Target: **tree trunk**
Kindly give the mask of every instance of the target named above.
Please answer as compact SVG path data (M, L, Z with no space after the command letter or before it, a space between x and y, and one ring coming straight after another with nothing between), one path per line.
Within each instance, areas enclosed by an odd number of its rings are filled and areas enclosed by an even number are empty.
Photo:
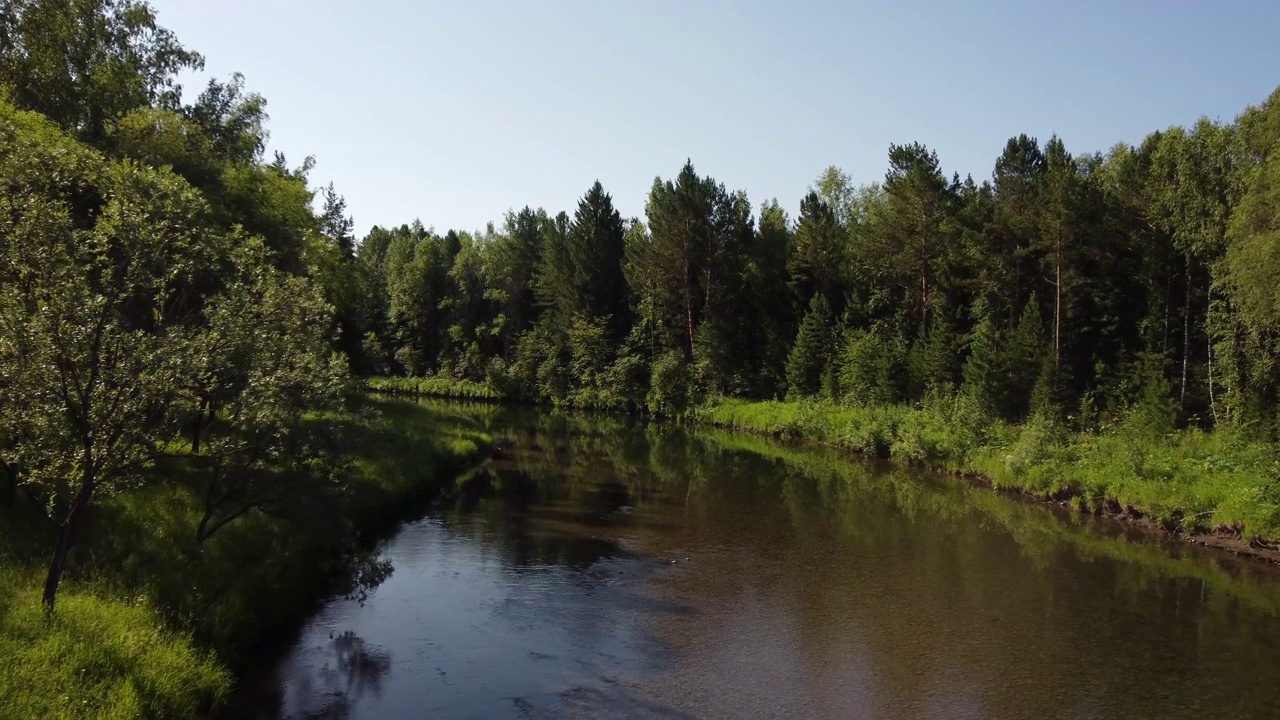
M192 431L191 438L192 454L197 454L200 452L203 430L207 428L216 418L216 410L211 400L205 399L201 403L192 419Z
M694 349L694 338L695 338L692 307L692 295L690 285L690 269L687 260L684 267L684 294L688 348L688 355L689 359L693 359Z
M204 417L204 408L199 408L192 418L191 445L191 454L198 455L200 451L200 446L202 425Z
M212 533L209 530L209 524L213 516L212 510L206 510L199 523L196 530L196 541L197 545L202 545Z
M2 468L6 479L3 491L2 502L5 507L13 507L16 503L17 495L18 479L16 467L12 464L0 460L0 468Z
M46 612L53 613L58 587L71 549L74 543L75 537L92 497L94 482L90 479L85 479L73 503L66 521L61 525L55 551L49 567L43 594L43 602Z
M1191 259L1187 256L1186 261L1184 307L1183 350L1179 404L1180 409L1185 408L1185 404L1189 370L1190 338L1190 320L1189 316L1191 303Z
M921 300L922 322L922 327L927 326L928 319L928 279L927 272L922 270L920 279L921 285Z
M1061 356L1061 318L1062 296L1062 269L1061 246L1061 230L1059 230L1055 251L1055 306L1054 333L1055 367L1060 364Z
M1212 297L1208 297L1205 323L1207 343L1207 377L1211 416L1216 429L1218 422L1218 416L1215 396L1213 366L1213 333L1211 319Z

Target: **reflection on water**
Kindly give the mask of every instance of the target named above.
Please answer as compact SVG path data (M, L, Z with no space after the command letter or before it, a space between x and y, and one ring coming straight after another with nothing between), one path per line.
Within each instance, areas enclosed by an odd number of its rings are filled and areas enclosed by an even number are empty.
M290 666L290 705L301 715L318 720L341 720L351 717L352 703L358 703L367 694L376 700L379 694L382 679L390 667L389 657L378 648L372 648L361 638L350 631L345 631L314 648L305 656L306 662Z
M827 451L666 425L483 408L476 410L499 442L496 456L423 519L404 527L384 548L397 570L366 602L332 601L313 619L277 670L272 701L261 704L260 718L579 717L891 717L918 718L1061 717L1280 717L1280 583L1252 567L1192 548L1123 537L1125 528L1011 500L933 476L868 464Z

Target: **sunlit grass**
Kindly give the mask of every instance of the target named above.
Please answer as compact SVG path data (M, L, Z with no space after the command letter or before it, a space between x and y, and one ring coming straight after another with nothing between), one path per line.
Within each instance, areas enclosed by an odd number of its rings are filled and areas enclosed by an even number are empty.
M393 394L401 394L428 397L439 397L476 400L499 400L503 398L502 394L487 384L458 379L434 377L424 378L402 377L372 377L365 380L366 388L374 392Z
M1225 528L1249 538L1280 538L1280 455L1275 446L1248 441L1228 432L1181 431L1161 436L1142 435L1122 427L1091 433L1073 433L1035 421L1016 427L986 421L958 400L925 406L849 407L820 402L756 402L721 399L703 410L698 419L711 424L784 437L802 438L850 450L953 470L981 473L999 487L1022 491L1041 497L1074 497L1085 508L1133 509L1169 528L1196 532Z
M0 640L0 718L92 718L115 719L200 717L230 692L231 675L209 653L197 650L188 636L166 629L163 619L145 599L129 600L100 595L104 588L71 584L60 594L58 612L48 618L40 605L39 579L8 570L0 571Z

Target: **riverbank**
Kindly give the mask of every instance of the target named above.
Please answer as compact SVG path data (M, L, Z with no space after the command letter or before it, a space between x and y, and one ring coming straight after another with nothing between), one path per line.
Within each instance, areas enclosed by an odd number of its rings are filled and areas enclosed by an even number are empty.
M721 400L701 410L698 421L725 428L817 442L842 449L949 471L1002 491L1014 492L1091 514L1113 516L1184 539L1272 562L1280 562L1280 553L1273 539L1280 538L1280 490L1274 481L1280 471L1280 455L1274 446L1248 441L1229 433L1188 430L1156 435L1125 425L1091 433L1070 432L1059 424L1036 418L1019 427L990 422L975 416L960 400L923 408L902 407L851 408L828 403Z
M1254 442L1225 431L1184 430L1162 433L1136 423L1124 423L1093 432L1071 432L1062 423L1036 418L1017 426L988 420L962 399L953 398L922 407L894 406L854 407L819 401L755 401L718 398L688 416L692 422L765 435L819 443L849 451L951 472L973 482L1090 514L1111 516L1192 542L1280 565L1280 554L1280 453L1274 445ZM489 385L447 379L377 378L367 381L369 390L401 395L500 400L503 396Z
M375 393L413 397L439 397L455 399L500 401L507 399L500 392L486 384L463 380L444 378L371 377L365 380L365 387Z
M476 424L462 417L393 402L359 399L341 416L314 419L329 424L352 462L340 488L324 495L326 502L282 518L251 512L200 544L194 539L201 505L189 457L178 453L153 470L161 476L145 489L104 500L87 524L53 619L47 622L39 607L39 590L52 534L22 502L0 512L0 536L6 541L0 555L0 717L83 718L196 718L228 698L235 675L296 627L317 602L333 592L359 593L361 581L372 582L384 568L375 562L376 540L440 491L444 483L486 455L492 441Z

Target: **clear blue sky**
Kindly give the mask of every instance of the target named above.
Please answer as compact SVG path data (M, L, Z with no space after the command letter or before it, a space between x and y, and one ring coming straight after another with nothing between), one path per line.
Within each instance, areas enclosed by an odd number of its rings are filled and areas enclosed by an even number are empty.
M624 216L641 216L651 180L676 174L686 158L731 189L744 188L755 203L776 196L794 216L801 195L825 166L838 164L860 184L883 177L889 143L919 141L937 150L945 169L986 179L1006 139L1022 131L1044 140L1056 131L1073 152L1091 152L1205 115L1227 121L1280 85L1280 2L1273 0L918 1L810 2L429 1L397 0L153 0L161 23L207 57L206 76L244 72L248 87L268 98L272 149L283 150L293 163L315 154L317 184L332 181L347 198L361 236L373 224L396 225L417 218L438 229L475 229L524 204L569 211L594 179L601 180Z

